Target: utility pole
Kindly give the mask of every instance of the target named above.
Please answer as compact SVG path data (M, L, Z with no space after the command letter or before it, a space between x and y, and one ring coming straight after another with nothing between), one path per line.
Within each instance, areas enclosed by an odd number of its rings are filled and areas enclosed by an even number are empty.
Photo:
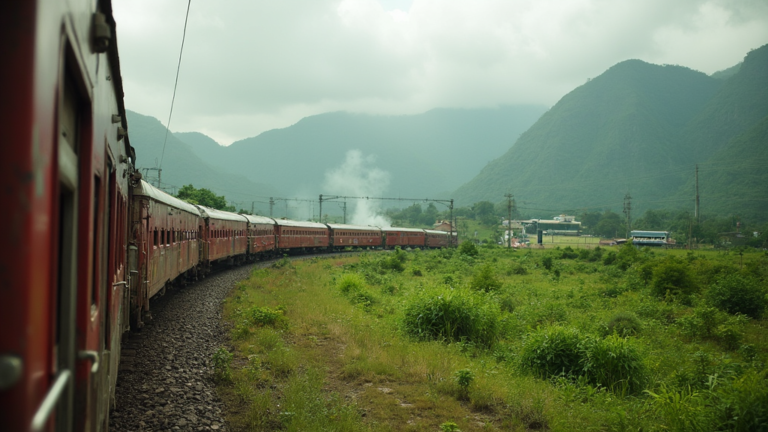
M700 199L699 192L698 169L698 164L696 164L695 171L695 215L696 223L699 224L700 222Z
M322 223L322 208L323 198L323 194L320 194L319 197L319 207L320 219L320 223Z
M512 204L512 200L514 196L513 194L508 193L504 195L508 200L508 223L507 227L508 237L508 246L511 250L512 238L511 224Z
M255 203L256 202L252 201L251 210L251 215L255 214L254 213Z
M270 197L269 202L269 216L272 217L273 215L274 200L273 197Z
M626 216L626 230L627 228L626 238L629 239L631 231L631 197L628 191L624 198L624 209L623 211Z

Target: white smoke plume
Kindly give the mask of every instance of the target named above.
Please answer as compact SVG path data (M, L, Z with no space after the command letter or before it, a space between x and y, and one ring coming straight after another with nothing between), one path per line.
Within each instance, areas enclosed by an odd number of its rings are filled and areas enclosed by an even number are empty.
M375 156L371 155L364 157L360 150L351 150L346 153L346 158L342 165L325 173L324 191L344 196L367 197L380 197L389 186L390 178L389 172L375 167ZM354 212L348 223L359 225L369 225L383 227L390 227L392 223L379 213L381 206L381 200L352 200L348 202L354 205Z

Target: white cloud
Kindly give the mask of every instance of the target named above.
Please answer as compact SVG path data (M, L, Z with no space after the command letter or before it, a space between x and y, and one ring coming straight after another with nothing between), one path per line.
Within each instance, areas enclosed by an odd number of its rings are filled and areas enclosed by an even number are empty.
M200 130L225 144L274 128L287 126L307 115L338 110L391 114L422 112L435 107L471 107L521 103L552 104L569 91L623 59L638 58L649 62L679 64L710 73L736 64L750 50L768 42L768 2L753 0L648 0L644 1L618 0L331 0L264 2L233 0L226 2L193 1L171 130ZM167 121L187 3L164 0L114 0L127 108Z

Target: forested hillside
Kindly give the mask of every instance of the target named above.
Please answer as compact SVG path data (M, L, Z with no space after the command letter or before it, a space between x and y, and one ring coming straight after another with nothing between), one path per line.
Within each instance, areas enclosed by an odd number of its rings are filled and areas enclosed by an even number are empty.
M765 217L768 182L764 181L767 161L764 118L768 115L768 45L749 53L740 67L725 71L716 78L679 66L658 66L633 59L620 63L565 96L517 141L510 150L483 169L478 176L457 190L454 195L461 205L483 200L499 202L507 192L514 193L518 201L547 213L609 209L621 211L626 193L632 196L632 208L636 215L649 208L693 208L695 164L700 163L700 190L703 211L737 213L746 217Z

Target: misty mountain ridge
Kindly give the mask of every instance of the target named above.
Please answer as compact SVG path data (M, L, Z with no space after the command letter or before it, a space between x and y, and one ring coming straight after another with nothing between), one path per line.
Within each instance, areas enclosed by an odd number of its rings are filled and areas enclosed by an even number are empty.
M768 114L768 45L749 52L743 63L710 76L685 67L653 65L639 60L623 61L566 95L519 138L511 149L483 169L478 176L455 191L454 196L461 206L480 200L500 201L505 193L514 193L521 206L543 214L571 211L611 209L621 211L625 194L631 193L633 214L638 215L648 208L693 208L695 164L700 163L700 188L702 211L723 214L737 212L748 217L760 217L768 208L768 181L763 181L765 169L748 170L742 162L765 157L764 120ZM734 192L747 184L748 197L734 198ZM732 162L728 176L714 174L719 170L726 170L725 159ZM743 205L734 209L728 202L739 202Z
M469 180L486 164L506 151L520 135L546 111L547 107L527 105L480 109L435 109L422 114L391 116L333 112L306 117L289 127L267 131L257 136L238 141L226 147L199 133L175 133L176 137L188 144L191 150L210 164L247 177L252 181L275 184L289 196L317 197L320 193L349 195L348 191L328 190L326 175L344 164L350 151L357 150L366 158L368 170L375 168L389 172L388 185L382 192L385 196L426 198L445 197L452 190Z
M228 200L240 203L241 207L249 209L254 196L266 196L279 195L279 191L270 185L250 181L246 177L212 166L194 152L191 147L177 138L172 134L168 134L164 152L163 145L167 129L159 120L127 110L127 118L130 130L131 143L136 150L137 158L136 164L146 179L151 181L157 178L157 171L148 168L157 168L162 159L162 188L172 193L185 184L192 184L199 188L207 188L217 194L226 196Z

